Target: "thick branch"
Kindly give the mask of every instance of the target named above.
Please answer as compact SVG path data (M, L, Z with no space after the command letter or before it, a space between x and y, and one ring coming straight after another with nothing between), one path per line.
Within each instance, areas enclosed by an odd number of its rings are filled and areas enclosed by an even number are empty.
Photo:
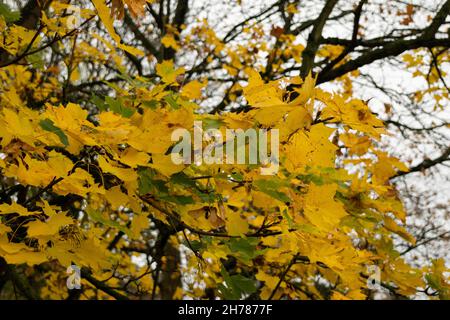
M187 14L189 8L188 5L188 0L178 0L177 6L175 11L175 15L172 23L180 32L182 24L185 22L185 18Z
M181 26L184 24L187 13L189 9L188 4L188 0L178 0L177 6L175 11L175 15L173 19L172 24L178 31L179 33L181 30ZM165 60L174 59L176 51L172 48L166 48L162 47L163 55ZM178 40L179 36L175 34L175 39ZM166 19L169 19L168 15Z
M352 37L350 45L346 46L342 53L336 58L333 60L327 65L325 67L322 71L322 72L326 72L330 70L336 65L340 62L351 52L352 52L357 45L358 31L359 31L360 21L361 16L363 7L367 0L361 0L356 9L354 14L355 16L354 20L353 27Z
M323 9L315 23L313 29L310 34L308 38L308 42L306 47L302 54L302 64L301 68L300 73L303 78L310 72L313 66L316 53L320 44L321 35L326 22L334 7L337 4L338 0L328 0L325 5Z
M89 270L85 268L81 268L81 274L82 278L84 278L98 289L108 294L118 300L129 300L129 298L119 293L105 284L105 283L94 278Z
M128 13L126 13L124 17L124 19L125 23L129 26L131 31L133 32L136 37L147 50L159 60L161 59L159 51L144 34L140 31L138 27L134 22L132 18L130 17Z
M317 81L318 84L330 81L335 79L355 70L356 70L377 60L383 59L392 56L396 56L406 51L424 47L428 47L449 46L449 39L432 39L416 38L418 39L406 40L399 40L387 43L384 47L370 51L338 67L327 72L320 72Z
M319 84L333 80L350 72L358 69L363 66L378 60L392 56L396 56L408 50L416 49L422 47L427 47L429 48L439 46L449 47L449 39L436 39L435 35L439 28L445 21L446 18L450 12L450 0L447 0L436 15L431 24L426 28L421 36L415 39L407 40L400 39L391 42L377 41L373 44L377 46L381 45L382 47L366 53L357 58L346 63L337 68L330 70L328 68L324 70L319 74L317 82ZM355 42L355 38L349 41L347 39L347 46L361 45L363 42ZM345 42L345 40L338 39L338 42Z
M429 26L425 30L423 34L423 38L433 38L437 32L440 26L444 23L447 16L449 15L450 11L450 0L447 0L445 3L438 12L434 18Z

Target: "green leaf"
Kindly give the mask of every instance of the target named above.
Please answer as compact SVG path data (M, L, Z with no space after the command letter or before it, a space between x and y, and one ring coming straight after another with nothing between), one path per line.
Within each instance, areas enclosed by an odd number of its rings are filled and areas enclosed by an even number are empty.
M319 235L320 231L314 226L310 224L306 223L300 225L295 223L295 222L290 215L286 209L282 212L283 217L288 221L289 230L290 229L295 229L296 231L300 231L304 233L307 233Z
M139 81L135 81L133 78L132 79L130 75L126 73L121 70L119 71L120 73L116 76L122 79L135 86L138 82Z
M294 222L292 218L287 211L288 210L283 210L283 213L282 211L283 216L288 222L289 229L293 229L298 227L295 222Z
M201 241L197 240L192 240L194 241L189 241L189 243L186 241L183 242L184 245L190 249L195 250L193 251L197 252L206 247L206 244Z
M206 118L202 119L203 128L204 130L213 129L219 129L224 123L223 121L219 119L209 118Z
M425 276L425 280L426 278L428 284L432 289L439 290L441 289L441 287L439 283L439 280L435 275L431 274L426 274Z
M19 11L13 11L8 5L4 3L0 3L0 15L4 17L5 21L8 23L13 23L19 20L21 16Z
M99 211L88 208L86 212L90 218L94 221L102 224L106 226L113 227L129 236L131 235L130 231L126 226L122 225L117 222L112 220L107 217L103 216L103 214Z
M190 196L178 195L171 195L169 196L160 196L159 198L163 200L164 200L180 205L194 204L195 203L194 199Z
M182 195L170 194L169 189L167 186L167 182L162 180L154 179L155 175L152 169L148 168L143 168L138 170L139 180L139 192L141 195L149 193L153 195L157 198L166 201L174 203L178 205L184 205L191 204L195 203L194 199L190 196ZM174 180L184 179L180 175Z
M27 62L31 64L36 69L42 69L44 66L44 62L42 58L42 56L40 52L38 52L31 55L28 55L26 58Z
M234 275L230 276L231 280L231 284L232 286L235 290L236 291L241 293L250 294L254 293L257 289L254 280L250 279L238 274L239 275Z
M223 298L227 300L237 300L240 298L234 296L232 290L222 284L218 284L218 288L220 293L221 293Z
M118 99L115 99L110 97L106 97L105 100L110 109L110 110L127 118L131 117L134 113L134 110L130 108L124 106L122 102Z
M153 184L151 183L153 176L153 175L150 169L146 168L147 169L140 169L138 170L139 180L138 188L139 190L139 194L142 195L149 193L153 188Z
M282 184L280 183L275 179L262 179L254 181L253 185L257 187L260 191L265 193L273 198L285 203L291 201L291 200L285 193L278 191Z
M228 243L229 248L233 251L238 251L247 255L248 256L253 256L254 251L255 253L255 248L259 242L260 241L256 238L231 238Z
M53 121L47 118L48 119L42 120L39 123L39 124L43 130L45 130L53 133L57 135L62 143L65 145L63 146L68 146L69 142L68 143L68 138L64 132L59 128L54 125Z
M168 196L168 189L165 181L154 179L155 174L153 170L149 168L138 169L139 181L139 193L142 195L149 193L153 194L156 196L161 197Z
M172 175L170 179L173 184L177 184L182 186L185 187L192 188L196 188L196 184L194 180L193 180L187 175L183 172L179 172Z
M244 176L241 173L237 172L233 172L230 176L234 181L241 182L244 180Z
M221 273L224 279L226 286L222 284L219 284L218 287L224 298L230 300L237 300L242 298L243 294L249 295L256 292L257 288L254 280L245 277L239 274L230 276L223 266L221 268Z
M153 110L154 110L159 106L159 102L156 100L147 100L142 102L143 106L144 106Z
M219 284L218 286L225 299L232 300L236 300L240 298L240 295L237 295L237 293L233 291L232 282L231 278L227 271L226 270L222 264L221 269L221 273L225 283L228 285L226 286L222 285L224 284Z
M307 183L313 182L315 184L319 186L324 184L323 178L319 176L312 174L308 174L304 175L299 175L298 178L304 182Z
M101 98L94 94L92 94L90 101L101 111L107 111L107 105Z
M179 96L174 93L173 93L166 95L164 98L165 101L170 105L172 109L176 109L175 110L180 108L180 106L177 101L179 97Z
M260 241L256 238L232 238L226 243L231 251L238 253L238 258L247 264L251 262L251 260L259 256L265 252L265 250L257 250L256 247Z
M204 193L198 192L197 194L200 198L202 202L212 203L216 201L219 197L218 195L212 192L210 193Z

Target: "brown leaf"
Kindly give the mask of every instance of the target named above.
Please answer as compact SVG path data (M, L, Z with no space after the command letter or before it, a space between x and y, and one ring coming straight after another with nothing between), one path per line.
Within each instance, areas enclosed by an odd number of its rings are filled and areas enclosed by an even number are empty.
M112 17L116 17L120 20L123 19L124 15L124 6L121 0L112 0L111 15Z
M284 29L281 27L273 27L270 33L273 36L277 38L278 38L284 33Z
M141 17L145 14L145 10L144 7L146 3L146 0L124 0L133 17Z

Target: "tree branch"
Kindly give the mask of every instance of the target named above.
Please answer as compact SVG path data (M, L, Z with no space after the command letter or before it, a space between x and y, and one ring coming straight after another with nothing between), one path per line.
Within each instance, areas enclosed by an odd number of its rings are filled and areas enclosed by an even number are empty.
M450 11L450 0L447 0L438 12L434 18L431 23L425 30L423 34L423 38L427 39L434 38L440 26L444 23L447 16L449 15Z
M124 17L124 20L136 37L147 50L158 59L158 62L161 58L161 56L159 51L144 34L140 31L138 27L134 22L132 18L130 17L128 13L126 13Z
M309 35L307 45L305 49L302 54L302 65L300 71L301 77L305 78L311 70L313 66L316 53L320 44L321 35L326 22L334 7L337 4L338 0L327 0L327 1L323 9L315 23L313 29Z
M408 174L413 172L417 172L425 170L437 164L450 160L450 147L448 147L444 153L440 156L432 160L428 159L425 159L424 161L417 165L413 167L408 171L401 171L394 175L391 179Z
M410 40L399 40L390 42L384 45L384 47L370 51L334 69L324 72L320 72L318 76L317 84L328 82L360 68L377 60L383 59L392 56L396 56L406 51L424 47L428 47L449 46L449 39L431 39L417 38Z
M91 271L84 267L82 268L81 269L81 274L82 278L84 278L98 289L108 294L118 300L129 300L129 298L119 293L105 284L104 282L100 281L93 277Z

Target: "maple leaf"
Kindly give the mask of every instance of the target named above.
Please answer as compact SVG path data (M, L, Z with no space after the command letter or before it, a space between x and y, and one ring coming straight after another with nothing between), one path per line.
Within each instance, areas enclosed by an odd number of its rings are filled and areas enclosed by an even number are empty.
M143 16L145 12L145 8L144 8L147 2L146 0L124 0L124 4L125 2L127 6L131 13L134 17L141 17Z
M223 35L200 14L196 20L186 1L158 6L151 0L92 0L93 10L55 1L39 15L39 30L18 24L17 13L0 4L0 111L0 169L2 176L0 214L0 255L12 270L23 271L43 298L67 299L65 267L73 264L83 269L82 297L87 299L119 297L151 298L200 298L214 294L226 299L256 298L291 299L366 299L366 265L379 267L384 285L397 294L412 296L428 287L442 300L450 295L445 260L436 260L421 269L409 265L398 250L398 236L413 246L420 245L405 227L407 212L392 177L409 172L406 165L382 149L381 138L388 133L375 111L384 112L393 124L400 106L371 109L368 101L358 100L352 90L360 71L353 68L355 60L364 64L367 44L360 41L362 58L352 57L349 46L323 43L313 50L312 70L306 77L294 76L311 53L311 43L304 43L289 26L272 26L265 24L273 9L256 21L235 26ZM257 163L174 163L172 133L183 127L188 134L227 133L227 129L273 131L268 142L279 142L280 160L268 176L260 173L269 166L260 153ZM449 60L445 52L433 47L425 54L420 48L401 56L413 77L423 77L430 86L409 95L415 103L431 98L437 109L449 99L445 88L445 70L439 66ZM397 23L409 25L420 8L407 4ZM204 136L190 151L211 155L210 137ZM292 2L281 9L287 18L302 19L297 13L302 9ZM251 150L251 138L236 149L232 138L223 143L236 152ZM75 28L69 22L75 18L83 20ZM332 89L323 83L330 77L334 80ZM317 289L317 278L329 285ZM1 288L2 297L11 288L8 284ZM369 31L362 24L357 36ZM382 40L377 52L382 56L384 45ZM411 126L407 131L421 131Z
M184 69L182 68L175 69L173 62L174 61L168 60L166 60L156 66L156 70L157 74L161 77L163 82L167 84L176 84L177 80L177 76L181 75L184 73Z

